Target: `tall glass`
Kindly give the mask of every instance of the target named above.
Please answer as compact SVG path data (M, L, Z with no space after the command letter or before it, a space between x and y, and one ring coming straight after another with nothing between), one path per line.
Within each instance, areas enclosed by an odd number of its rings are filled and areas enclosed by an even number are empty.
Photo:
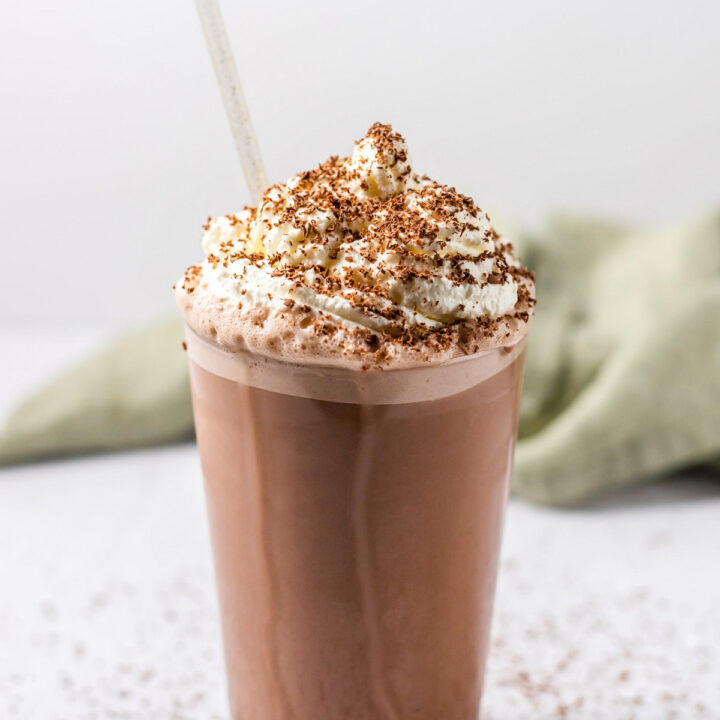
M516 431L525 342L437 365L402 370L366 371L283 362L248 353L228 353L187 331L196 428L204 475L222 622L232 720L476 720L479 710L501 536Z

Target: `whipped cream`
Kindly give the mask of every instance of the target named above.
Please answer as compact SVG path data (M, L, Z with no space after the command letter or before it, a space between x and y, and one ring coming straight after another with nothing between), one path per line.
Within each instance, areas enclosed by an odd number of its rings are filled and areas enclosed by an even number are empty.
M202 242L206 258L200 265L190 266L176 288L178 301L191 328L230 350L247 349L294 359L349 362L366 366L432 362L516 341L523 333L534 304L533 274L521 267L511 248L491 226L490 219L470 198L413 171L404 139L388 125L374 124L347 158L332 157L316 168L267 189L258 207L208 220Z

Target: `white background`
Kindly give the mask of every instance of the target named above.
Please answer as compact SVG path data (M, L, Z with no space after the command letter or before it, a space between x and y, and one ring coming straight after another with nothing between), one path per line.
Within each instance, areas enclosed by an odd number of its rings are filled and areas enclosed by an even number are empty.
M559 208L603 213L650 224L679 220L718 201L720 194L720 4L715 0L673 0L410 2L367 0L361 3L224 0L223 5L271 181L280 181L332 154L345 154L373 120L388 121L407 136L416 166L474 196L483 207L525 223L538 223L546 211ZM183 268L199 257L200 225L207 215L238 210L248 199L191 0L35 0L3 3L0 12L0 320L9 323L80 320L122 325L173 310L170 287Z

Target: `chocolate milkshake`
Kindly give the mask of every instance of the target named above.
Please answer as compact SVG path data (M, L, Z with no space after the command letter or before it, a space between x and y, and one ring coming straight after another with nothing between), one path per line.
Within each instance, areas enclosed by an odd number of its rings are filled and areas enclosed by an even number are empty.
M332 157L317 168L268 189L258 207L208 221L203 242L207 260L188 269L176 292L186 320L196 426L204 474L221 610L230 699L233 719L294 720L475 720L479 708L504 508L510 475L527 327L535 297L532 278L472 199L412 171L404 140L388 126L375 124L348 158Z

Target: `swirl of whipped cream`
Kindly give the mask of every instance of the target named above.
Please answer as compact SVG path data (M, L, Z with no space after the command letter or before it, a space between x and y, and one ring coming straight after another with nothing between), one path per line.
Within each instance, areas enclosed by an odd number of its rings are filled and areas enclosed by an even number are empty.
M316 168L268 189L257 208L247 208L236 214L209 219L202 242L206 257L200 265L190 266L176 287L177 300L191 328L230 350L246 349L295 360L393 366L439 361L491 347L512 344L524 333L535 301L532 274L520 266L509 243L503 241L484 212L466 195L413 172L404 139L388 125L374 124L357 144L351 157L332 157Z

